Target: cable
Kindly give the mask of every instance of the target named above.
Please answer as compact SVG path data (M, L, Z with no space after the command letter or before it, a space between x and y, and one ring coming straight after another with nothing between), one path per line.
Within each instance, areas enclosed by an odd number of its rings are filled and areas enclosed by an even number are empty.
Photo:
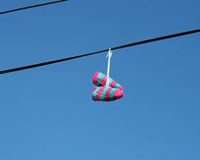
M62 62L67 61L74 59L76 59L88 56L94 55L105 52L109 51L109 49L106 49L102 50L89 53L79 55L56 60L44 62L42 63L33 64L26 66L19 67L5 70L0 71L0 74L4 74L14 72L25 70L29 69L43 66L53 64ZM160 37L149 39L137 42L132 43L119 46L111 48L111 50L117 50L129 47L131 47L148 43L152 43L153 42L162 40L169 39L182 36L196 33L200 32L200 29L195 29L197 30L194 30L178 33L170 35L168 35Z
M0 12L0 15L7 14L13 12L15 12L28 9L33 8L39 7L42 6L51 5L57 3L65 2L69 0L58 0L56 1L55 1L44 3L34 5L20 8L10 10L6 11Z

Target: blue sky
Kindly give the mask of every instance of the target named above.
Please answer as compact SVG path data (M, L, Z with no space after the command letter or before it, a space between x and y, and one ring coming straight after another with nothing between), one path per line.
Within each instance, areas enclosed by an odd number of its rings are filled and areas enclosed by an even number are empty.
M106 57L107 53L40 68L0 76L1 91L0 96L0 160L67 160L162 160L200 160L200 115L200 77L199 70L200 49L199 45L200 33L187 36L116 51L113 54L111 68L111 77L123 85L125 94L124 98L111 103L92 102L91 95L93 87L92 76L97 71L106 72L107 61ZM200 28L199 0L184 0L180 1L168 0L120 0L86 0L82 1L70 0L70 2L0 16L1 35L0 42L0 69L4 69L71 56L150 38ZM17 1L7 0L0 2L0 11L47 1L31 0L23 0Z

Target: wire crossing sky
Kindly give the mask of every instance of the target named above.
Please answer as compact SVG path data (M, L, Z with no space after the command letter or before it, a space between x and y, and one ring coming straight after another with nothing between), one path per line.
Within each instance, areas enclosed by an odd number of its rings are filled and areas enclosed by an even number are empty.
M42 3L38 4L25 7L13 9L6 11L4 11L0 12L0 15L2 15L14 12L25 10L38 7L50 5L54 4L69 1L67 0L58 0L56 1L49 2L45 3Z
M62 62L67 61L84 57L89 56L95 55L101 53L102 53L110 50L108 49L110 48L106 49L89 53L79 55L71 57L69 57L61 59L51 61L35 64L33 64L26 66L19 67L5 70L0 71L0 74L4 74L14 72L30 69L34 68L48 65ZM119 46L117 46L110 49L113 50L117 50L129 47L137 46L138 45L142 45L147 43L151 43L157 41L169 39L178 37L183 36L200 32L200 29L195 29L197 30L192 30L188 31L165 36L154 38L141 41L132 43Z

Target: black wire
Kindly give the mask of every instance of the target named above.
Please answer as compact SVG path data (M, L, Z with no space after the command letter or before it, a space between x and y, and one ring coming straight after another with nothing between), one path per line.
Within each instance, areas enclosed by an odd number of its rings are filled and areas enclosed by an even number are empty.
M0 12L0 15L7 14L13 12L15 12L28 9L32 8L36 8L37 7L49 5L57 3L65 2L69 0L58 0L56 1L55 1L44 3L34 5L20 8L10 10L6 11Z
M13 72L20 71L33 68L39 67L52 64L59 63L65 61L66 61L83 57L94 55L108 51L109 51L109 49L106 49L102 50L89 53L79 55L71 57L69 57L61 59L51 61L35 64L14 68L0 71L0 74L4 74ZM129 47L131 47L144 44L149 43L166 39L168 39L182 36L196 33L200 32L200 29L195 29L197 30L194 30L178 33L170 35L154 38L141 41L132 43L119 46L111 48L111 50L117 50Z

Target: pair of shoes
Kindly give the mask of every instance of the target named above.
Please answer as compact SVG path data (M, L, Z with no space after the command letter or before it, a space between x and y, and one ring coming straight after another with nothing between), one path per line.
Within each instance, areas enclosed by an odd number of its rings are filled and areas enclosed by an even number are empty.
M93 82L95 86L92 95L92 99L95 101L110 101L117 100L123 97L124 96L123 87L118 83L112 79L107 77L108 76L100 72L96 72L94 76L93 77ZM107 81L109 81L109 86L106 86Z

